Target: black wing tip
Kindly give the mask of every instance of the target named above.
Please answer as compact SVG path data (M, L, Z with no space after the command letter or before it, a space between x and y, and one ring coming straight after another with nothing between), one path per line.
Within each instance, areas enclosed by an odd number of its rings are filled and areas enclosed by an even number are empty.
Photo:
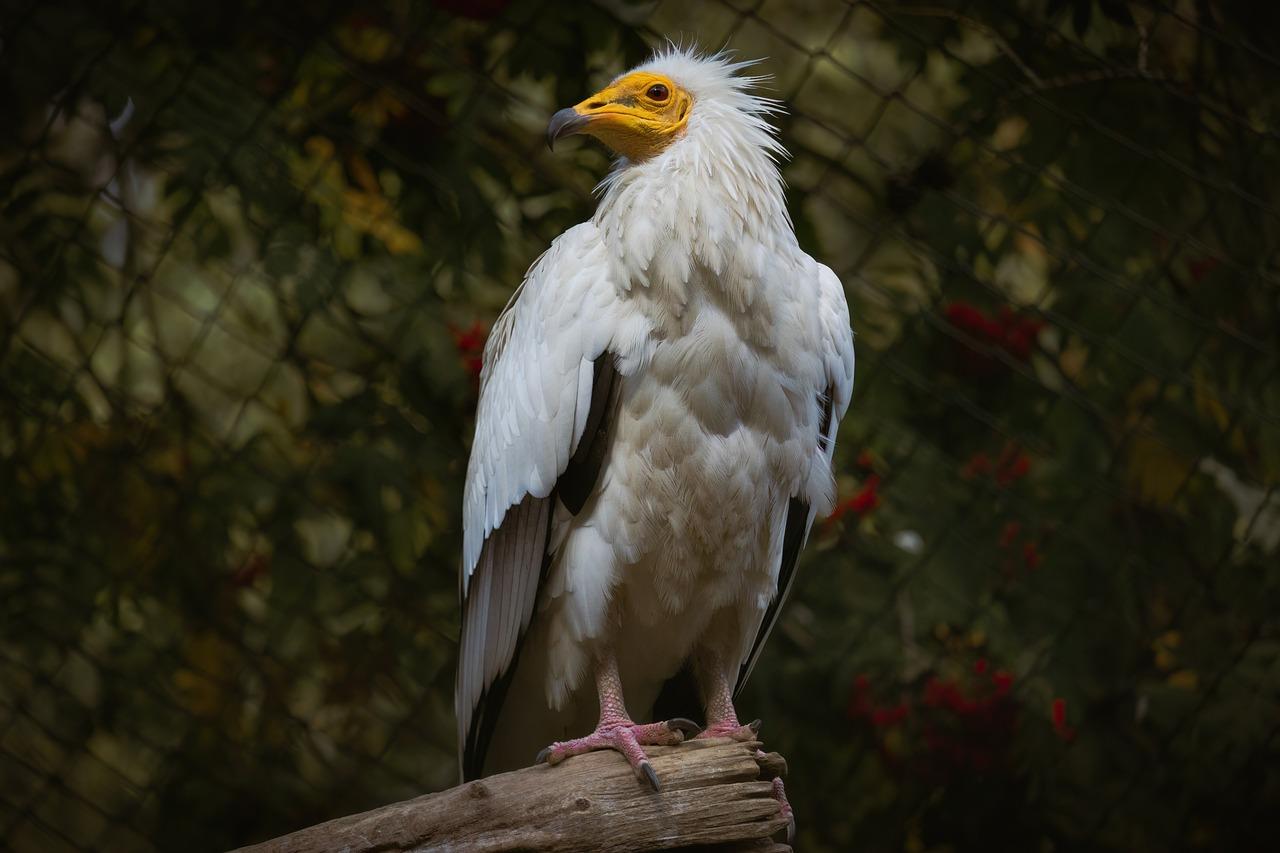
M734 692L735 697L745 684L748 675L762 648L764 642L777 618L792 581L808 523L810 504L797 497L790 497L785 522L777 593L767 609L748 656L740 669Z
M610 425L608 415L614 401L618 374L614 358L607 351L593 361L593 376L590 407L578 446L557 483L556 494L572 515L578 515L585 505L598 479L607 447L607 438Z

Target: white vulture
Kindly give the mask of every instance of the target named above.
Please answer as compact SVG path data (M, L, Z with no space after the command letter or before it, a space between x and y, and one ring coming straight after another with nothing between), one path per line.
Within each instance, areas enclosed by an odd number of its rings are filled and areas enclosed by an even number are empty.
M705 717L703 735L753 739L759 723L741 725L733 704L778 614L813 519L834 505L833 443L852 391L854 353L847 302L836 274L800 250L787 209L777 159L786 155L769 120L780 105L753 92L761 78L739 74L749 64L670 47L549 122L548 141L576 132L594 136L619 155L593 217L562 234L533 266L493 329L485 349L476 427L464 497L463 615L456 697L463 779L607 747L623 753L641 779L659 787L643 746L676 743L699 730L687 717Z

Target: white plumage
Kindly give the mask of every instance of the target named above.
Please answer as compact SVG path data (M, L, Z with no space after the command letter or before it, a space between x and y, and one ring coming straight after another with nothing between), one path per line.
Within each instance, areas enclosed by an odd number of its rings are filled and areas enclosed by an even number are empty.
M846 299L837 277L798 248L774 159L784 153L767 120L779 107L751 91L757 80L737 74L746 64L672 49L634 70L667 77L691 97L687 125L662 151L637 163L622 159L602 184L603 197L593 219L564 233L537 262L497 323L486 348L475 436L464 497L463 624L456 703L466 775L527 764L541 745L591 730L598 707L591 671L603 658L615 658L628 708L644 720L661 688L689 661L721 662L732 684L744 680L779 600L788 512L801 512L799 537L834 501L831 449L852 389L854 357ZM579 470L596 474L582 489Z

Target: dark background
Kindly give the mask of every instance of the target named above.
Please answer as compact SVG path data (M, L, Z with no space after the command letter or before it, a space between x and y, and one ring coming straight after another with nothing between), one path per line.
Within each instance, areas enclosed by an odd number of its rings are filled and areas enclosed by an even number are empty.
M219 850L454 783L452 695L461 496L484 333L531 261L559 232L588 216L609 157L590 141L547 152L544 124L669 37L758 58L790 112L781 121L792 212L802 244L843 278L859 336L856 392L837 447L841 507L814 531L791 602L739 706L787 758L802 850L1265 850L1280 830L1280 494L1279 290L1280 21L1271 2L1050 0L947 2L416 2L348 3L0 2L0 845L16 850Z

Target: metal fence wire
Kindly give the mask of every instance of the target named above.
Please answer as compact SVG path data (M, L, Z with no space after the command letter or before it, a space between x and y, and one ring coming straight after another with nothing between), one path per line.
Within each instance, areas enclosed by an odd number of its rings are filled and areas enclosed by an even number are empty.
M545 121L668 39L758 59L779 99L789 201L802 245L836 270L849 292L860 370L837 452L840 506L812 535L795 592L741 704L789 761L802 850L1253 850L1280 835L1280 381L1280 6L1222 0L1026 0L580 4L511 0L297 4L0 0L0 782L0 846L17 851L220 850L455 783L452 695L461 496L484 333L531 261L557 234L588 216L609 155L593 143L546 151Z

